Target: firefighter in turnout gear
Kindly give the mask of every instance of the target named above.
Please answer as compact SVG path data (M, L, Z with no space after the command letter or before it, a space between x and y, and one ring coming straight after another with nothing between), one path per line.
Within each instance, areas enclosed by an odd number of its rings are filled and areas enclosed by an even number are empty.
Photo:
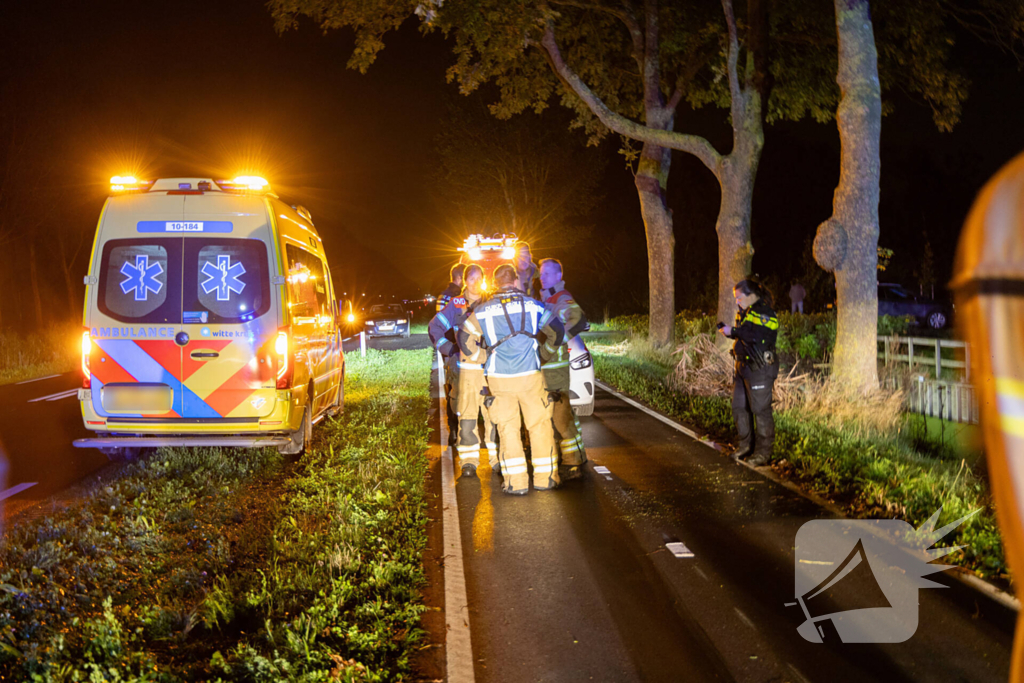
M730 326L719 323L719 332L735 341L733 352L736 362L732 408L738 434L738 446L732 457L737 460L749 457L748 463L757 466L766 464L771 458L775 432L772 404L774 382L778 375L778 359L776 353L778 321L771 304L770 295L757 283L751 280L743 280L734 287L733 291L738 310L735 326Z
M458 421L456 410L457 394L457 384L452 382L456 378L458 359L457 349L453 343L442 350L445 332L449 329L453 329L452 313L438 317L453 298L460 298L462 294L465 266L457 263L450 271L451 280L443 292L437 298L437 313L428 326L428 334L435 348L441 350L444 363L446 408L449 434L449 446L453 446L457 443Z
M453 266L450 272L450 282L436 300L436 312L441 312L450 300L452 298L461 295L463 288L463 279L466 266L460 263Z
M440 351L443 357L450 359L446 364L446 379L451 382L452 388L451 400L457 421L456 429L452 432L464 475L473 475L478 467L481 442L477 434L477 418L482 412L485 426L485 441L491 467L498 467L497 429L491 420L489 408L484 405L481 393L485 385L483 363L486 354L481 350L476 358L462 358L456 342L456 333L473 309L481 301L484 272L479 265L471 265L466 268L464 276L465 289L461 296L453 297L445 308L432 319L428 327L428 333L436 349Z
M498 290L492 297L476 306L457 333L463 359L479 358L486 351L485 369L490 397L490 415L497 425L501 443L500 457L504 492L521 495L528 493L530 480L520 432L520 410L529 434L532 456L534 488L540 490L554 489L559 483L556 454L551 425L551 406L545 391L538 350L552 356L563 342L564 326L541 303L523 294L516 286L518 278L514 268L507 264L496 268L493 278Z
M545 259L540 262L540 276L543 300L546 308L559 319L565 329L565 343L558 347L555 354L546 360L542 367L545 385L552 403L552 422L556 441L561 454L559 473L563 481L580 478L586 458L579 422L570 403L570 376L568 340L587 328L586 316L571 294L565 288L561 263L554 259Z

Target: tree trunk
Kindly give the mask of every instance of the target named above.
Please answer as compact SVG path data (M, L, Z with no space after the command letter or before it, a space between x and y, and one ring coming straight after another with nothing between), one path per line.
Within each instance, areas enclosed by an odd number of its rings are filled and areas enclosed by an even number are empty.
M723 160L720 173L721 203L716 228L719 250L719 288L717 313L719 321L732 325L737 310L731 288L750 275L753 250L750 225L752 209L752 194L764 138L755 145L743 145Z
M36 251L34 243L30 242L29 246L30 254L30 276L35 312L36 322L38 331L42 331L44 324L43 309L38 279Z
M826 269L835 272L837 294L838 324L832 376L839 384L862 392L877 389L877 265L881 111L877 58L868 0L835 0L839 55L837 81L841 91L837 120L841 143L841 173L834 197L832 218L820 227L815 242L815 258Z
M649 337L652 343L658 346L668 346L674 342L675 295L674 290L674 247L673 216L665 200L665 192L671 161L671 150L645 142L640 158L635 181L639 196L647 240L650 291L649 296Z

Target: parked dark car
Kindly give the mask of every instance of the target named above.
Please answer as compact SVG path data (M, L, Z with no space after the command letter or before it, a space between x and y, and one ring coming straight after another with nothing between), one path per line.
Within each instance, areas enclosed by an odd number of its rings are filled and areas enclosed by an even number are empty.
M878 299L879 315L906 316L913 316L917 321L919 325L926 326L932 329L942 329L948 326L952 320L953 308L949 302L916 296L899 284L887 283L878 283Z
M376 304L371 306L364 322L364 329L367 335L372 337L381 336L397 336L410 337L410 315L401 304Z

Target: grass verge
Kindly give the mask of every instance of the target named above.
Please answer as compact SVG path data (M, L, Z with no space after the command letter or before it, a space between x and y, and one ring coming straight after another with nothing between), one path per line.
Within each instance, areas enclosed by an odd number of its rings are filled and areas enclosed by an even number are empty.
M406 679L410 650L418 639L424 534L429 354L425 352L370 352L365 359L348 358L345 417L316 426L313 444L301 459L291 462L271 450L167 449L122 468L84 497L11 529L0 546L0 679L54 681L377 681Z
M952 521L980 508L980 512L947 537L944 544L968 546L962 551L951 554L947 559L984 577L1008 578L1004 554L987 486L952 449L938 448L906 429L892 435L855 436L825 424L823 420L804 410L776 411L775 470L840 505L854 517L899 517L918 526L942 505L941 523ZM637 351L618 354L596 344L589 347L595 359L595 373L599 379L716 439L728 442L735 438L730 403L728 398L689 395L669 389L664 381L674 368L667 357L662 357L639 344Z
M18 382L29 379L68 372L76 369L80 361L80 340L82 330L81 326L62 325L53 327L42 333L23 335L10 331L0 332L0 385Z

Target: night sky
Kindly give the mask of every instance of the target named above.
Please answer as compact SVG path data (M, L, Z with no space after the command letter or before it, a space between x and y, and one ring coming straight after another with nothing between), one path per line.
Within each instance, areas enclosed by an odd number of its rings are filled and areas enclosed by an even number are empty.
M387 40L387 47L366 76L344 68L353 42L347 33L324 34L309 22L279 37L262 1L222 0L215 2L8 3L4 10L2 113L5 134L25 141L14 160L8 146L0 148L5 166L46 179L25 205L40 216L22 214L0 256L0 284L7 292L23 283L28 243L37 244L44 296L65 302L63 277L47 251L57 228L91 240L110 176L127 170L148 177L183 175L231 176L242 170L264 174L284 199L307 206L324 238L335 279L342 285L409 297L440 289L463 236L439 198L436 136L446 124L446 105L456 87L443 81L450 49L438 36L422 37L413 21ZM933 244L939 282L948 278L958 232L975 193L992 173L1024 148L1024 78L1010 58L963 35L955 55L973 82L960 125L951 133L938 133L925 106L898 96L895 113L883 120L881 244L897 252L885 279L914 286L924 230ZM804 122L769 126L754 199L754 271L782 282L800 274L799 255L820 222L829 216L838 173L839 145L835 124ZM597 320L606 304L613 315L646 305L645 241L632 179L612 138L594 152L609 160L601 186L602 200L589 217L593 240L614 245L619 257L610 273L595 273L584 249L569 253L552 245L535 244L535 255L564 258L570 286ZM679 309L696 305L714 273L717 184L695 158L675 154L668 195L676 220ZM680 112L676 129L707 135L724 152L730 136L723 111ZM3 324L28 324L32 315L21 302L5 304ZM88 243L74 265L77 283L87 267ZM71 318L64 303L47 311L53 320Z

